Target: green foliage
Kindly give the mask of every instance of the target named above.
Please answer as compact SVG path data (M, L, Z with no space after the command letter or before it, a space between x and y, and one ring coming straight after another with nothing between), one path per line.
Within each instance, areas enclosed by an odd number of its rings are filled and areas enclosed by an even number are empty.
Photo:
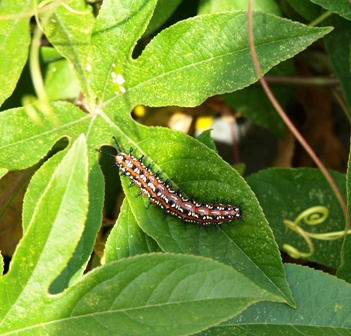
M289 264L285 265L288 280L292 289L293 295L296 301L296 310L286 305L266 302L258 303L252 306L234 318L206 331L206 335L294 335L298 334L305 335L330 335L334 334L347 335L350 333L351 324L349 318L351 291L350 285L342 280L318 271L296 265Z
M291 0L288 0L291 6L303 17L309 20L314 20L324 12L323 8L329 10L330 14L334 13L339 15L333 15L323 22L325 24L334 27L334 30L326 36L325 43L329 54L330 60L334 68L334 70L340 81L348 107L350 108L351 104L351 82L349 72L344 70L350 68L350 54L351 50L350 37L351 25L350 21L351 17L350 4L348 0L333 1L327 0L311 0L311 2L303 2ZM321 6L317 6L312 3L314 3Z
M207 329L212 333L264 333L284 326L280 333L293 335L294 328L339 328L340 334L351 328L342 318L330 318L332 305L344 316L350 307L331 292L323 293L323 289L336 286L346 299L349 295L349 285L334 277L301 267L282 265L279 248L285 240L303 250L300 238L282 234L282 220L293 220L306 208L321 204L333 211L324 230L343 230L343 220L335 198L326 188L320 175L313 170L290 171L278 170L262 172L249 179L250 186L237 172L219 157L207 131L195 139L170 129L140 125L131 118L130 112L136 105L161 106L197 106L211 96L227 93L226 99L238 98L232 105L240 104L240 97L256 96L256 88L248 87L258 80L248 45L247 16L243 2L232 9L228 1L200 2L199 15L176 23L162 30L160 28L174 12L181 1L131 0L104 0L95 18L92 8L82 0L45 2L36 7L36 1L4 1L0 2L0 37L1 45L0 74L3 85L0 95L1 104L12 94L27 59L30 41L29 20L34 13L38 16L51 47L41 48L42 66L45 71L44 90L37 95L42 98L29 104L0 112L0 176L41 163L31 180L23 202L23 237L15 252L8 273L0 277L0 333L6 335L18 334L180 335L197 333ZM174 185L199 200L227 200L241 204L244 221L205 230L192 225L185 227L179 218L167 216L155 205L146 210L148 198L136 196L138 190L122 179L125 196L117 222L107 238L104 253L104 264L84 275L101 224L104 199L104 179L95 149L111 144L114 135L126 152L131 146L137 158L145 154L145 164L154 162L153 171L162 170L161 179L173 178ZM279 17L280 11L273 0L253 13L253 30L258 58L263 72L288 74L292 67L288 60L331 31L330 27L315 28ZM318 245L311 259L337 268L350 249L335 242ZM265 115L247 112L249 118L281 135L281 123L269 110ZM137 41L157 29L161 30L134 60L132 56ZM315 312L307 309L306 302L327 307L318 321ZM61 99L74 99L80 90L84 97L77 105ZM329 8L348 19L343 6ZM336 175L340 188L345 186L345 177ZM35 84L41 81L40 72L32 74ZM343 272L345 279L351 266L345 265ZM30 56L35 58L35 42ZM284 101L286 93L282 91L280 98ZM301 319L292 319L297 312ZM302 318L308 321L301 327Z
M250 120L254 121L257 124L270 130L278 137L283 138L285 133L285 126L261 87L259 86L251 86L249 87L238 91L223 95L223 97L228 104L241 114L245 116ZM268 75L285 75L292 74L293 72L292 62L289 60L278 65L268 72ZM281 87L273 87L272 90L275 96L282 106L286 106L291 91L289 88ZM261 113L263 109L266 113Z
M334 1L326 0L310 0L314 3L332 12L344 17L349 20L351 19L350 6L350 2L347 0Z
M222 11L231 11L244 9L246 10L248 6L248 2L245 0L239 0L235 1L227 0L200 0L199 11L200 14L205 14L214 13ZM267 0L262 2L258 1L253 1L253 10L271 13L276 15L280 15L280 10L277 4L274 0Z
M293 231L288 229L283 223L287 220L294 222L297 217L307 209L311 209L311 213L304 217L299 225L308 232L313 234L320 233L326 233L334 231L343 231L344 227L344 218L338 201L324 177L319 170L310 168L288 169L280 169L276 168L266 170L250 176L247 181L257 196L273 231L277 242L281 249L284 250L283 245L288 242L301 252L308 252L309 248L302 236ZM313 255L309 257L310 260L336 269L340 263L340 253L342 240L325 240L322 244L316 244ZM346 198L345 188L346 180L344 175L336 172L331 173L339 188ZM328 214L324 215L323 209L313 208L319 206L329 209ZM314 222L318 219L322 221L319 223Z
M34 4L33 0L23 1L18 1L14 2L10 0L3 0L0 5L1 17L3 18L0 25L0 51L1 55L0 62L0 79L2 84L2 88L0 92L0 105L10 96L15 87L21 73L23 67L26 62L28 54L28 49L30 42L30 33L28 29L30 16L28 12L33 10ZM18 13L27 13L27 14L19 17Z
M345 96L345 99L348 107L351 107L351 87L350 74L344 71L345 68L350 68L351 38L351 22L339 16L335 16L329 17L326 24L331 24L335 27L329 36L326 37L325 44L328 51L330 55L330 59L332 63L334 70L338 77Z

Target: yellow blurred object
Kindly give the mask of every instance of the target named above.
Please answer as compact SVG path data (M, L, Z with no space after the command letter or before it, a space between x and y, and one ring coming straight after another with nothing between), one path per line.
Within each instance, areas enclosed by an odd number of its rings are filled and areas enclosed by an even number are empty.
M196 122L195 129L196 130L205 130L210 129L213 123L214 117L212 116L202 116L204 117L199 117Z
M146 112L146 108L144 107L145 106L139 105L135 107L134 110L135 115L139 118L141 118L145 116Z

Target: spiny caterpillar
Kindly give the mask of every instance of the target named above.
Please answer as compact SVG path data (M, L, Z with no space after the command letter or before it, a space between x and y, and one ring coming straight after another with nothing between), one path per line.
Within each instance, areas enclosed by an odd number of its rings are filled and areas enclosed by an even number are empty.
M140 193L148 197L151 203L156 205L163 209L166 213L178 217L184 221L205 226L210 226L230 222L234 220L242 220L240 205L229 205L218 203L210 203L202 202L200 203L193 199L185 197L180 189L175 191L171 185L169 180L163 181L159 176L162 172L153 173L150 167L152 165L145 166L142 161L144 156L137 160L132 154L132 148L128 154L124 153L122 149L119 145L115 137L113 137L117 146L117 155L110 154L97 149L98 152L114 157L116 164L121 171L121 175L128 176L131 181L131 186L135 185L140 189Z

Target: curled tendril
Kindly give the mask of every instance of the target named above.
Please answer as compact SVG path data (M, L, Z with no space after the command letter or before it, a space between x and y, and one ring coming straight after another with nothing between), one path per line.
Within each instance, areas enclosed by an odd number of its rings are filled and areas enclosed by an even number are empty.
M316 206L308 209L304 211L295 219L294 223L297 227L302 220L308 225L317 225L322 223L326 220L329 215L329 211L326 207L322 206Z
M303 238L307 244L309 248L309 252L302 252L292 246L288 244L283 244L283 248L291 257L296 258L306 258L312 255L314 251L314 246L312 242L311 238L321 240L334 240L342 238L345 234L345 231L332 232L319 234L311 233L305 230L300 226L301 222L311 226L321 224L326 221L329 215L329 211L326 207L322 206L316 206L308 209L304 211L296 217L295 221L285 220L283 222L286 227L291 230L295 232ZM347 234L351 233L350 229Z

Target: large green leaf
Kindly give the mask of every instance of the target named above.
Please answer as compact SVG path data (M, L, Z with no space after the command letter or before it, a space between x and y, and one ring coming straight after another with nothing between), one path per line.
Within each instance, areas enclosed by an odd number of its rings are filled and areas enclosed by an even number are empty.
M0 92L0 107L5 99L9 97L13 91L19 78L28 56L28 49L30 42L29 19L34 13L34 0L21 0L17 1L7 0L1 0L0 5L0 81L2 85Z
M241 312L251 304L264 300L281 301L277 298L262 290L230 267L208 259L191 256L160 254L151 254L122 260L101 267L91 272L64 292L55 296L47 295L47 281L36 289L36 300L24 310L16 304L2 320L0 332L5 332L9 335L13 334L30 335L43 333L73 335L79 334L102 335L179 335L190 334L212 326ZM20 296L28 295L27 288L34 287L30 280ZM47 260L43 260L41 269L45 268ZM13 318L21 313L22 319ZM7 304L3 312L7 312ZM5 280L11 276L6 275Z
M0 326L1 334L27 327L40 316L51 315L48 311L43 309L51 300L48 294L48 288L51 283L60 273L71 257L74 250L83 231L85 221L88 208L88 198L87 185L88 175L85 136L81 135L75 142L52 175L34 210L27 230L13 257L10 271L0 279L0 294L2 305L0 313Z
M310 1L321 6L326 9L339 15L349 20L351 20L351 10L350 1L348 0L340 0L336 1L330 0L312 0Z
M128 61L123 68L116 73L121 74L125 80L123 86L125 93L116 92L116 86L109 77L106 86L111 87L110 94L105 95L105 99L109 98L104 105L109 104L107 112L113 107L128 103L133 106L139 103L151 106L173 105L190 106L196 106L203 102L208 96L237 90L243 88L256 81L258 77L252 63L247 37L247 12L238 11L200 16L180 22L158 34L145 49L141 56L133 62ZM291 57L331 30L327 28L310 28L303 25L268 14L258 12L253 15L255 43L263 74L275 65ZM221 41L220 45L214 41Z
M225 94L223 97L226 102L238 112L254 123L263 127L267 128L278 137L283 137L285 128L284 124L268 99L263 89L259 86L251 86L233 93ZM247 9L248 3L246 0L242 1L220 0L210 1L200 1L199 14L206 14L232 10ZM261 11L274 14L280 16L281 14L276 2L270 0L262 2L253 2L253 10L257 11ZM283 75L287 76L292 74L292 62L285 62L273 68L268 75ZM287 97L290 93L290 89L286 87L273 87L273 91L275 96L283 107L286 103Z
M61 306L65 311L66 318L60 318L36 325L38 331L43 328L53 333L78 334L87 333L87 325L89 334L110 335L182 335L189 334L199 331L237 314L254 302L267 299L280 300L267 294L230 267L208 259L191 256L187 256L163 254L151 254L121 260L117 262L108 264L93 271L69 289L59 297L54 306L60 313Z
M301 252L305 253L309 253L309 248L302 236L285 226L284 221L294 222L304 211L311 210L312 212L305 215L298 224L304 230L313 234L325 234L342 231L345 226L345 221L339 203L330 187L324 177L318 169L303 168L295 169L269 169L250 176L246 179L257 196L273 231L278 245L283 249L283 244L289 244ZM307 259L335 268L339 267L340 261L340 254L342 239L335 240L312 240L314 247L314 253ZM335 172L330 172L342 193L345 195L345 175ZM319 225L314 224L318 217L321 220ZM312 209L318 206L324 207L321 211L320 208Z
M232 226L223 225L223 231L217 228L199 230L198 226L190 225L184 230L184 224L177 218L169 216L165 218L163 212L156 206L147 207L149 200L145 197L135 197L139 191L136 187L128 188L130 182L127 178L122 181L130 209L143 231L154 239L164 251L168 252L194 254L214 258L230 265L254 281L263 288L277 295L282 295L289 303L293 303L289 288L286 285L284 272L282 266L279 252L271 231L265 219L254 195L240 175L227 164L223 162L217 154L204 145L189 137L165 129L157 128L145 129L139 129L139 135L144 140L138 143L134 142L129 145L145 150L132 152L138 157L145 153L151 153L148 159L144 158L144 163L148 164L152 159L158 164L153 166L154 173L158 170L165 171L161 176L164 180L173 175L174 189L181 188L187 196L195 194L195 198L199 201L206 199L214 202L217 198L221 201L229 200L233 204L241 203L244 222L234 222ZM121 230L117 228L112 232L108 242L113 245L106 247L111 251L115 251L115 259L119 258L117 233ZM118 226L122 225L128 227L132 225L126 216L121 216L118 221ZM125 227L124 231L133 230ZM136 235L129 238L138 239Z
M91 119L91 115L85 114L73 105L68 103L58 102L52 105L52 110L55 116L55 122L40 109L35 109L36 115L35 122L25 108L20 108L6 111L1 114L3 124L7 126L1 129L2 135L0 139L0 150L2 155L0 159L0 166L12 169L21 169L29 167L44 157L56 141L67 136L75 140L80 133L87 133L90 177L89 182L89 210L87 222L82 238L72 259L67 267L71 270L65 274L67 281L62 283L58 288L62 289L67 286L68 280L78 271L77 277L82 274L91 253L101 221L101 211L93 210L97 207L102 207L103 201L103 177L96 163L96 156L93 143L99 143L99 135L87 132ZM56 164L56 160L50 160L33 178L34 183L30 185L25 200L23 212L24 216L23 227L27 227L34 207L44 191Z
M202 334L207 336L218 335L228 336L233 335L252 336L275 335L279 336L312 335L349 335L351 331L351 321L349 312L351 308L351 289L350 285L339 279L327 274L304 267L296 265L285 265L288 280L293 292L293 295L296 301L296 310L285 305L273 303L259 303L252 306L241 314L231 320L224 323L207 331Z

